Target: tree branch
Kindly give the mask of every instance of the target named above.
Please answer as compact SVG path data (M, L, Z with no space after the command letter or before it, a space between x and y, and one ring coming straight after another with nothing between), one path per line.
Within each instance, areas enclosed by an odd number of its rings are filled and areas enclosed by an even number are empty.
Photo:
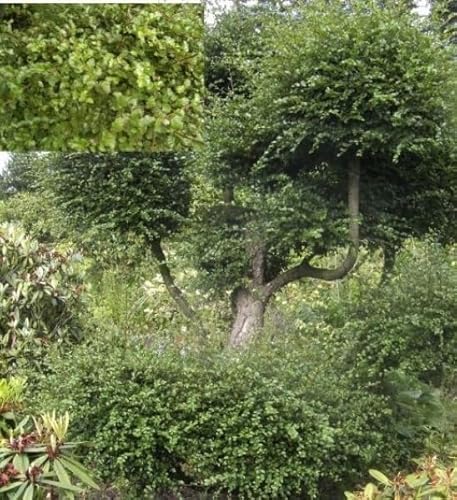
M266 250L264 244L259 243L253 245L252 252L252 279L254 287L260 287L264 285L265 274L265 270Z
M268 299L281 288L290 283L306 277L330 281L341 279L351 271L356 262L359 248L359 219L360 159L355 159L349 162L348 185L349 236L350 244L346 257L339 267L332 269L318 268L313 266L309 263L309 259L305 259L298 265L290 269L279 275L267 284L264 289L265 297Z
M151 245L151 249L158 262L158 268L168 292L175 302L180 312L187 318L193 320L197 318L195 312L190 306L183 293L176 285L166 261L166 258L159 240L154 240Z

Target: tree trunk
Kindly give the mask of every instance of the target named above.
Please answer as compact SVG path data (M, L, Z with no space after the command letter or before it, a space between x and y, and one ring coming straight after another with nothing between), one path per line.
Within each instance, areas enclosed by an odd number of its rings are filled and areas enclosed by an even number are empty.
M232 347L238 347L242 345L247 345L253 338L258 331L263 327L265 310L266 306L265 302L256 297L252 292L245 288L240 288L234 291L232 299L232 306L234 317L229 344Z

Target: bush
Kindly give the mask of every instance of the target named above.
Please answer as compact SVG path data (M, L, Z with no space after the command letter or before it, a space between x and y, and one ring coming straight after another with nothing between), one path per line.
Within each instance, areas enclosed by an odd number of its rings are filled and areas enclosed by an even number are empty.
M20 364L31 363L33 367L42 362L43 352L52 344L60 345L80 338L80 333L75 315L80 305L79 297L82 287L71 266L72 257L71 253L61 253L39 244L34 240L26 236L20 228L12 225L0 225L0 340L2 349L0 351L0 371L3 375L14 371Z
M142 498L165 489L178 489L182 484L210 490L213 495L218 491L233 492L245 498L290 498L301 494L321 498L334 498L335 491L354 484L368 467L375 466L379 460L398 465L401 458L408 458L404 450L409 442L396 434L388 403L384 397L371 394L365 388L355 387L344 373L338 373L323 356L312 359L302 350L283 352L275 348L235 354L157 352L125 340L101 337L88 344L76 347L70 355L54 359L54 374L35 382L32 397L35 410L54 408L72 413L74 438L90 441L93 445L87 456L86 465L96 469L107 483L127 484L133 498Z
M436 499L452 499L456 498L457 492L457 470L455 460L448 459L444 461L439 460L437 456L431 456L415 461L417 465L415 472L409 473L398 472L391 480L378 470L370 470L370 475L376 479L379 484L369 483L360 491L354 493L346 492L345 495L348 500L408 500L413 498Z
M37 498L75 498L75 493L83 493L88 487L98 489L97 485L90 476L88 471L76 460L72 452L77 444L66 441L69 423L69 415L58 416L54 413L47 413L38 418L33 417L34 426L28 425L29 416L22 420L10 434L9 438L0 440L0 493L8 492L7 497L25 500Z
M0 81L0 95L4 104L0 110L0 148L5 150L74 151L155 151L187 149L200 144L202 128L203 58L201 41L203 26L201 5L62 5L56 4L37 7L33 5L6 5L0 14L0 63L2 70ZM57 64L60 71L53 71Z
M390 371L400 370L425 382L440 387L447 367L457 366L457 298L455 292L457 285L457 254L454 248L446 249L430 240L424 242L410 241L398 255L395 268L389 279L380 285L372 278L377 276L371 259L365 263L346 281L329 285L321 285L306 297L306 309L295 297L286 299L290 304L294 298L299 305L290 313L298 316L297 321L305 325L303 335L308 330L310 321L323 331L328 332L326 337L333 344L352 345L347 351L346 366L361 381L369 379L378 383Z
M3 202L0 203L0 223L7 223L19 225L24 228L27 233L40 242L48 244L54 244L59 241L68 240L73 236L70 231L68 224L58 210L48 194L44 192L21 192L13 195Z

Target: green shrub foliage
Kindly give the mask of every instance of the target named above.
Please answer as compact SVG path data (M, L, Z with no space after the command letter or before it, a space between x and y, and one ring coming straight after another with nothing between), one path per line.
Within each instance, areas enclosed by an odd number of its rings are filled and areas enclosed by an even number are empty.
M24 5L4 6L0 15L0 65L2 69L0 80L0 94L3 104L0 111L0 149L9 150L97 151L138 150L158 151L193 147L201 141L203 70L202 39L203 23L201 5L51 5Z
M58 408L72 413L74 437L93 443L86 460L102 474L105 482L127 481L133 499L186 484L212 491L230 491L244 498L289 498L302 494L322 498L323 492L351 484L381 457L387 464L404 457L405 439L397 439L388 401L382 395L370 394L366 387L354 385L345 374L331 367L337 360L330 361L320 354L320 346L316 345L314 357L304 351L260 350L237 355L197 355L184 348L180 353L165 351L158 346L148 350L137 340L123 344L120 340L101 336L98 341L74 349L70 356L54 361L55 374L34 384L35 409Z
M129 233L144 239L147 243L169 235L177 229L187 214L190 196L188 180L184 168L185 157L172 153L160 153L152 155L145 153L74 153L51 156L49 160L49 170L44 180L55 194L58 204L81 231L92 227L97 231L105 230L114 231L125 236Z
M70 253L62 253L48 248L27 237L21 229L12 225L1 225L0 230L0 340L1 344L0 357L0 369L2 374L9 373L19 365L29 362L33 365L42 361L43 351L51 344L62 344L79 338L80 334L75 315L80 303L79 297L82 288L71 266L72 257Z
M327 301L325 317L341 342L352 342L352 350L348 352L347 362L356 377L376 379L380 374L399 369L407 373L418 377L425 382L440 386L447 366L455 366L457 362L457 345L456 341L457 323L457 302L455 294L457 283L457 257L454 249L446 250L432 241L421 243L414 240L398 257L395 271L387 282L378 287L360 283L349 283L337 301Z

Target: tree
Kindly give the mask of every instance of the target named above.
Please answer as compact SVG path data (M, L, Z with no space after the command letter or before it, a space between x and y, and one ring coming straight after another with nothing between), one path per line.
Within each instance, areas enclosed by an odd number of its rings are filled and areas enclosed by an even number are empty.
M175 232L182 223L188 212L190 198L189 183L183 167L184 156L174 153L162 153L153 155L144 153L74 153L50 155L47 169L41 177L41 185L54 193L56 201L67 215L68 219L81 231L90 228L96 228L103 235L113 231L125 237L130 233L142 239L158 261L159 269L167 289L184 315L193 319L194 313L180 290L176 285L167 264L161 243L162 239Z
M436 24L438 28L443 34L444 36L450 43L455 45L457 42L457 0L431 0L432 19Z
M233 287L234 321L230 343L237 345L247 342L262 325L265 308L273 295L288 283L304 278L330 280L341 279L352 270L361 238L371 245L395 250L404 239L434 229L442 233L454 216L456 176L449 112L452 66L449 55L432 35L425 33L409 10L396 2L377 3L353 2L348 6L338 2L314 1L300 10L295 9L269 30L265 30L263 57L250 76L250 95L235 92L215 99L209 133L205 173L217 189L231 195L218 211L207 212L206 228L212 230L213 253L201 252L200 267ZM339 249L346 242L348 250L340 266L334 269L320 268L311 262ZM205 233L206 249L210 239Z
M193 319L193 313L174 283L159 241L182 229L191 260L207 286L223 297L230 289L234 319L229 343L234 346L246 344L262 327L267 306L275 294L290 283L306 278L334 281L346 277L354 267L361 242L378 248L399 245L404 239L434 230L443 236L446 223L455 215L456 168L448 110L452 63L446 50L431 34L423 30L409 10L394 2L382 6L355 1L350 8L340 3L316 0L303 7L266 16L258 28L262 49L244 65L236 86L215 85L210 104L206 149L175 169L173 174L190 171L194 195L192 211L187 213L187 185L172 186L180 177L171 177L164 160L122 156L67 156L52 167L57 175L49 177L71 216L143 235L157 257L165 283L183 313ZM339 267L325 267L331 255L342 258ZM231 65L236 68L236 57L245 57L244 50L231 52ZM219 53L215 71L224 76L220 63L228 60ZM249 29L239 29L239 38L249 34ZM248 27L252 21L249 17L239 28ZM229 25L236 29L237 24L231 19Z
M32 191L35 187L35 178L36 164L40 157L35 153L28 153L16 154L12 153L9 157L8 162L2 172L0 172L0 198L4 198L12 196L17 193L25 191Z
M39 150L50 151L115 151L184 149L198 145L201 141L202 124L203 54L201 39L203 27L201 6L195 5L57 5L2 5L0 12L0 97L3 103L0 112L0 149L20 151Z

